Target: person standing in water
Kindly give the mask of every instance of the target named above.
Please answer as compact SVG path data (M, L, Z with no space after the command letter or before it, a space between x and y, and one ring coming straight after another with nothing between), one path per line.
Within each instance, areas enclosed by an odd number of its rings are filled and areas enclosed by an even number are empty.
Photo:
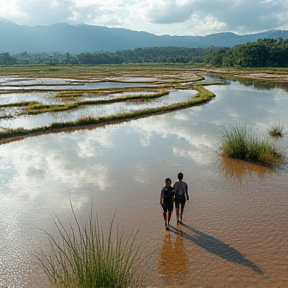
M176 211L177 223L183 224L182 223L182 219L184 210L185 202L186 204L186 199L189 200L188 187L187 183L183 181L183 173L179 172L177 176L179 181L175 183L173 189L175 192L175 205Z
M165 181L165 186L162 188L160 196L160 205L162 206L163 210L163 216L165 224L165 229L168 230L169 230L169 224L173 210L174 200L174 191L172 186L171 185L171 179L169 178L168 177Z

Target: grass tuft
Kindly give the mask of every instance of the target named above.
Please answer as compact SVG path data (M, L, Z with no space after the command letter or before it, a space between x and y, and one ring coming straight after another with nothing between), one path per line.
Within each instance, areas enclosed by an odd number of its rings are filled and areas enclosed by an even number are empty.
M268 138L261 139L252 132L248 132L246 125L241 125L235 126L231 125L227 128L224 128L221 132L221 148L223 152L223 155L233 158L243 160L255 162L262 164L278 164L282 162L283 156L281 152L277 150L274 143L270 142Z
M44 249L40 248L40 254L36 256L40 262L51 283L57 287L75 287L80 288L109 287L122 288L136 286L145 278L143 261L146 258L140 259L140 246L136 246L135 243L137 232L132 231L127 235L119 232L118 226L115 233L114 225L115 213L107 233L104 233L100 226L97 216L93 216L92 207L87 223L83 226L81 226L70 201L73 217L73 221L67 229L58 217L55 223L58 233L57 238L45 231L48 236L51 250L50 254L44 253Z
M284 136L285 125L284 127L284 125L280 125L280 123L276 123L278 124L273 125L270 130L268 130L269 135L273 137L280 137Z

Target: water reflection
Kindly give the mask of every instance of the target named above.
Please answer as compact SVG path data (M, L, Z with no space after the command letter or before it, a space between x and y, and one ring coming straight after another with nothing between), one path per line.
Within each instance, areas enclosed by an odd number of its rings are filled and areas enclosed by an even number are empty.
M247 182L255 177L261 179L262 179L267 176L271 175L276 172L270 167L259 165L236 159L232 159L227 157L221 157L220 161L219 162L219 170L222 174L227 180L231 180L240 184L244 181Z
M184 277L187 272L187 259L186 254L184 248L183 237L177 235L173 240L170 233L165 233L158 263L158 267L160 274L165 275L167 283L165 284L171 284L176 282L180 280Z
M255 89L264 90L271 90L276 88L280 88L287 92L288 92L288 83L284 82L277 82L261 80L244 78L242 77L234 77L228 76L228 78L234 81L236 81L243 85L247 87L251 86L255 88Z

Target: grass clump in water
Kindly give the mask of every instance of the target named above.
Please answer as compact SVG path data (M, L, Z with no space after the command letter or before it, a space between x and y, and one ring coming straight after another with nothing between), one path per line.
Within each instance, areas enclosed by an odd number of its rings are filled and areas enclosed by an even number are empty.
M74 226L70 223L69 230L57 217L56 225L59 236L57 238L44 231L48 236L52 252L48 255L41 247L40 252L40 256L36 256L40 262L51 283L57 287L93 288L98 287L113 287L121 288L137 286L145 279L144 270L146 266L142 265L145 259L140 259L140 247L135 245L136 236L138 231L133 231L126 235L123 233L119 233L118 228L114 231L114 223L115 213L112 219L108 232L105 234L100 227L97 217L92 216L92 208L87 225L81 226L75 214L71 203Z
M236 126L230 125L229 127L224 129L221 133L221 148L223 152L223 155L232 158L248 161L257 162L261 164L278 164L282 162L283 156L281 152L277 150L274 143L270 142L267 138L261 139L252 132L248 132L246 125L240 125Z
M273 125L270 130L268 130L269 135L273 137L282 137L284 134L285 126L280 124L281 123L276 123L278 124Z

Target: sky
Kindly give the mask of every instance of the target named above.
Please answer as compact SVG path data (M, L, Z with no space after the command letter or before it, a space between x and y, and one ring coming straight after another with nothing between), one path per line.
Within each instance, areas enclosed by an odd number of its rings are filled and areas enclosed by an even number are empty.
M0 19L11 21L17 24L33 26L40 25L50 25L54 23L64 22L71 24L83 24L96 25L110 27L125 28L137 31L144 31L158 35L180 35L201 36L223 32L232 32L238 34L247 34L260 32L268 30L288 30L288 0L48 0L2 0L0 4Z

